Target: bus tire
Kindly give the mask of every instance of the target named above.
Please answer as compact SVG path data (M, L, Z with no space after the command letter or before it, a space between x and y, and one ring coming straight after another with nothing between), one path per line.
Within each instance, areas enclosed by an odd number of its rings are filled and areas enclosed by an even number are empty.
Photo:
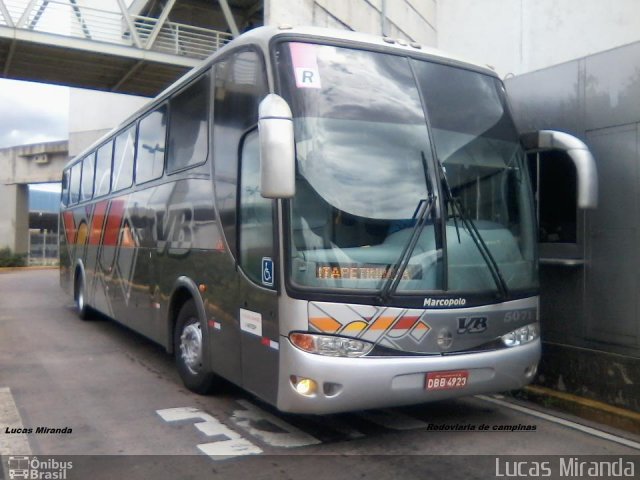
M91 319L91 309L86 302L86 291L84 279L81 273L77 273L74 283L74 306L77 316L81 319L85 321Z
M207 394L211 392L216 380L215 374L209 370L205 360L208 356L206 344L203 340L203 334L204 330L194 300L190 299L182 305L177 317L174 333L174 349L177 368L184 385L190 390L199 394Z

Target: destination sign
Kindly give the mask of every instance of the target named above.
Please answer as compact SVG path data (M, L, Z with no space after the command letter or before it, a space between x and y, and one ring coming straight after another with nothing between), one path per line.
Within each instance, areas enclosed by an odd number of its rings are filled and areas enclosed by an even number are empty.
M395 270L391 265L369 264L317 264L316 269L316 278L323 279L338 279L353 280L357 279L376 280L380 280L387 279L395 275ZM402 280L422 279L422 271L419 265L408 265L402 275Z

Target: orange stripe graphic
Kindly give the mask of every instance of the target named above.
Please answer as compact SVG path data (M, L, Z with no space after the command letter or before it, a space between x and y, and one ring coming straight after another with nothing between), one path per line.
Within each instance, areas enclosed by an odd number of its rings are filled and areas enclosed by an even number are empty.
M94 212L91 223L89 242L90 245L99 245L102 236L105 217L106 211L108 204L107 200L97 203L95 207Z
M405 329L409 329L417 322L420 317L416 316L406 316L402 318L391 328L394 330Z
M322 332L329 333L335 333L343 325L331 317L316 317L309 319L310 324L317 329Z
M366 322L362 321L354 321L345 326L341 333L357 333L365 329L368 325Z
M87 223L83 221L78 228L76 239L76 244L79 245L85 245L89 235L88 226L87 228Z
M113 246L117 245L121 226L125 209L125 199L114 199L111 203L107 219L103 240L103 245Z
M371 325L370 330L386 330L393 322L396 318L397 317L387 317L381 316Z
M125 222L124 226L122 230L122 237L120 243L121 247L126 247L131 248L136 247L136 242L131 228L130 227L128 222Z

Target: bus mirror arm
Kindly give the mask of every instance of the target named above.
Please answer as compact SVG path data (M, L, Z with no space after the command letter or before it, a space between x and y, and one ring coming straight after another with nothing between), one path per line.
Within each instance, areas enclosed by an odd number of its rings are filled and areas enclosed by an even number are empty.
M586 209L592 209L597 207L598 199L598 178L595 160L589 149L581 140L567 133L549 130L542 130L522 134L520 138L525 150L529 153L540 151L557 150L564 151L572 160L576 168L578 185L577 203L579 208Z
M286 101L281 97L275 94L269 94L261 102L259 106L259 116L260 158L261 180L260 187L261 195L266 198L292 198L295 193L295 151L293 121L291 110Z

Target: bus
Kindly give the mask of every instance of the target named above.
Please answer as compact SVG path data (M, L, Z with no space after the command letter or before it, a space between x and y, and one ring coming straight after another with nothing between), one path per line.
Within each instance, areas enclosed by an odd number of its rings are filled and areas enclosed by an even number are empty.
M183 383L194 392L211 393L224 378L285 412L320 414L402 405L521 388L533 379L540 359L537 230L525 150L561 149L573 157L580 176L580 208L593 207L597 193L593 159L584 144L564 133L544 131L519 135L511 119L502 83L494 71L403 40L316 28L260 27L237 37L64 167L61 201L61 284L73 298L77 314L84 319L97 311L152 339L174 356Z

